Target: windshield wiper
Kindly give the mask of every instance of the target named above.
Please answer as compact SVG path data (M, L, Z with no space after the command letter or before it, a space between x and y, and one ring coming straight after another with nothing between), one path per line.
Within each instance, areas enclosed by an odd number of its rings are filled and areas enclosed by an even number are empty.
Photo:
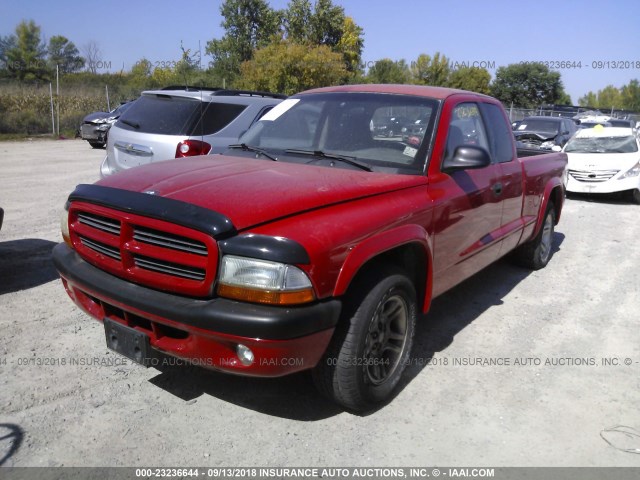
M336 160L346 163L359 168L366 171L372 172L373 170L368 166L360 163L347 156L343 156L335 154L328 153L318 150L309 150L291 149L287 149L284 153L292 154L305 155L317 157L321 159L325 159Z
M139 129L140 127L141 126L137 123L124 119L120 119L119 121L136 129Z
M265 150L245 144L246 143L240 143L238 144L234 144L228 145L228 148L235 149L240 149L244 151L250 151L256 153L265 157L273 161L278 161L278 159L265 151Z

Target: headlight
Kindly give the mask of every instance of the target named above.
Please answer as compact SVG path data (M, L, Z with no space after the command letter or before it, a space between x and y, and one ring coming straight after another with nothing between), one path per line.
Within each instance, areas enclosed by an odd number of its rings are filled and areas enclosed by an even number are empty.
M64 207L61 217L60 225L61 229L61 234L64 241L71 247L73 246L70 239L69 228L69 202L67 202Z
M640 174L640 161L637 163L630 169L618 178L619 179L623 179L627 178L636 177Z
M311 282L305 273L297 267L281 263L235 256L231 255L226 255L222 258L219 283L217 291L219 296L255 303L262 303L280 305L291 305L312 302L315 298Z

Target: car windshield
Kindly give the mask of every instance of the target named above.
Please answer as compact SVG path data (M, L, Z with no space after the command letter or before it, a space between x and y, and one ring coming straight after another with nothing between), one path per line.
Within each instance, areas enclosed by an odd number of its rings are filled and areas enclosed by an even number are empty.
M567 144L564 151L568 153L632 153L638 151L638 146L635 137L631 136L597 137L572 138Z
M560 122L552 120L530 118L532 119L524 119L517 127L517 131L524 131L535 132L545 134L550 134L554 135L558 133L560 124Z
M431 138L438 101L430 98L405 95L374 93L353 93L334 92L328 93L305 94L285 100L264 116L239 139L241 143L267 152L283 161L349 168L357 168L355 162L370 170L392 173L422 174L427 146ZM402 134L402 129L428 119L423 131L409 142ZM351 161L342 161L338 156Z

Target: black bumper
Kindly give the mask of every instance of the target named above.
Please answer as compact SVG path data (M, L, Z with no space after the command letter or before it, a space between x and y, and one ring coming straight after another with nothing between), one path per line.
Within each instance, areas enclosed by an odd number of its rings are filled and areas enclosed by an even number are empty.
M62 277L80 288L85 288L93 295L108 303L110 300L157 316L213 332L252 338L259 338L269 340L287 340L305 336L334 327L337 323L342 303L337 298L299 307L279 307L249 304L221 298L202 300L174 295L138 285L116 277L98 269L82 259L74 250L63 243L56 246L53 251L53 262Z

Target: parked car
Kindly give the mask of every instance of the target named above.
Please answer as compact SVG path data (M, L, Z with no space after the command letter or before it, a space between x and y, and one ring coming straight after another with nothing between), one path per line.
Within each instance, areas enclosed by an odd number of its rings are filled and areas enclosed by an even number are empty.
M586 121L582 122L582 120L578 126L578 129L588 129L593 128L597 126L604 127L609 127L613 126L611 122L609 121Z
M608 122L611 125L609 126L635 129L635 122L631 120L624 119L610 118Z
M568 157L568 172L566 190L570 192L596 194L628 191L633 201L640 204L640 141L631 128L611 127L596 127L588 129L580 130L563 148Z
M551 150L555 147L563 147L572 135L576 132L577 128L575 124L571 119L560 117L532 116L523 119L514 131L514 136L522 148L527 148L547 150Z
M94 112L84 117L82 125L80 127L80 136L83 140L87 140L92 148L105 148L109 130L121 115L131 106L133 102L127 102L108 112Z
M565 195L562 179L566 165L566 154L531 150L519 157L502 103L488 96L457 90L410 85L350 85L310 90L283 101L258 121L224 154L147 165L113 175L93 185L81 185L69 196L62 224L63 243L55 247L52 257L70 297L80 308L104 324L108 347L147 366L168 354L205 367L242 375L275 377L309 369L319 390L347 409L366 411L390 399L409 360L418 313L427 313L433 299L508 253L531 270L546 267L553 253L554 227L559 220ZM421 144L413 148L399 138L380 138L371 131L370 122L377 114L391 110L414 112L417 118L430 118ZM473 136L462 131L473 123Z
M108 138L106 156L102 163L100 172L102 177L133 167L163 160L222 152L263 115L280 102L286 96L262 92L215 89L170 87L162 90L145 91L132 107L123 114L112 128Z
M370 120L370 128L374 135L379 136L394 137L402 134L402 130L411 120L401 116L384 116L378 115Z

